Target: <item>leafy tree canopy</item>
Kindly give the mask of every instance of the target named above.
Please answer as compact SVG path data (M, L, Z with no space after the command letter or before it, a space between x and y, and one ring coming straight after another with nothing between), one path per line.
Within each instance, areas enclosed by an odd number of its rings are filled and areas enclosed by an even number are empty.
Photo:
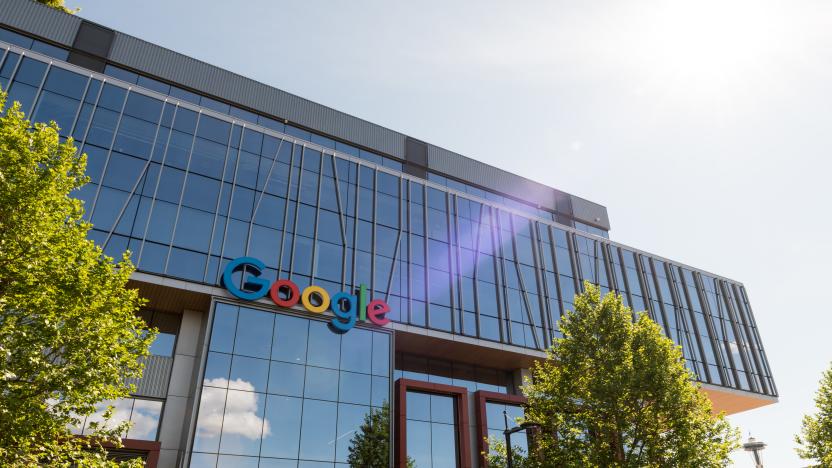
M832 466L832 364L829 369L824 372L814 401L817 409L816 414L804 416L802 423L801 433L795 437L798 446L797 451L801 458L817 461L817 467L827 467Z
M363 423L350 441L348 461L350 467L362 468L367 467L388 467L390 462L390 416L389 405L386 401L381 408L375 408L365 415ZM407 463L407 468L415 468L414 462L408 458Z
M531 369L532 377L522 388L528 399L526 419L541 425L530 443L530 453L522 466L575 467L715 467L728 465L730 452L738 446L738 432L731 427L722 414L714 415L710 401L699 389L691 372L686 368L681 351L645 313L633 314L617 295L611 293L602 298L598 288L587 282L586 292L576 296L574 312L567 313L559 323L564 337L554 341L546 360L539 361Z
M141 376L141 357L146 355L153 336L135 313L142 303L137 291L125 288L133 267L126 255L116 264L85 236L91 225L83 220L83 204L69 195L88 181L84 174L87 156L78 154L71 139L61 143L55 123L30 125L17 103L5 110L6 95L0 89L0 466L108 466L101 442L118 443L117 435L124 432L125 426L99 427L91 437L73 437L68 427L80 425L83 416L93 413L97 403L127 396L130 390L124 379Z
M79 9L71 10L64 5L64 0L35 0L39 3L43 4L47 6L64 12L70 14L74 14L81 10Z

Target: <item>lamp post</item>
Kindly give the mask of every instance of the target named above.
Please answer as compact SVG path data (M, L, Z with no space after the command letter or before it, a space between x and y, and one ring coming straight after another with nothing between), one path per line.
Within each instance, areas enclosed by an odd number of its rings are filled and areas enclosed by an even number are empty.
M755 464L755 468L763 468L761 453L766 446L766 444L753 438L754 437L749 436L748 442L742 445L744 450L751 453L753 459Z
M515 433L520 432L532 427L539 427L539 424L530 422L522 422L519 426L509 429L509 426L507 412L503 410L505 427L504 433L506 444L506 454L507 468L513 468L511 439L511 435Z

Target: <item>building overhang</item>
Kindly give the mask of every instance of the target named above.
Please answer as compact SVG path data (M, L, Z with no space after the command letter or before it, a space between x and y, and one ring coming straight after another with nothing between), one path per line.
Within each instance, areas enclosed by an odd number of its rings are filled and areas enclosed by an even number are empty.
M702 383L700 390L708 396L713 405L713 410L715 413L724 412L729 415L735 414L776 403L778 399L777 397L729 388Z
M400 352L505 370L512 370L531 367L534 362L546 358L546 352L511 345L393 322L387 327L395 332L395 350ZM148 308L174 312L189 310L207 311L213 297L237 300L223 288L140 272L134 272L129 286L138 288L142 297L148 298ZM712 401L714 413L723 412L729 415L772 404L779 400L775 397L702 383L700 388ZM253 303L274 308L273 303L264 298Z

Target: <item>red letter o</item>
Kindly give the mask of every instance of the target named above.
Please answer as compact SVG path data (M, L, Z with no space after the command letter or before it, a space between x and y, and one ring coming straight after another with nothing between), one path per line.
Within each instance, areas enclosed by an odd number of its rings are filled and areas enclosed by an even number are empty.
M298 286L290 280L283 279L275 281L270 288L269 294L273 302L277 305L283 307L291 307L297 304L300 298L300 294ZM290 293L286 300L280 298L280 290L284 287L289 288Z

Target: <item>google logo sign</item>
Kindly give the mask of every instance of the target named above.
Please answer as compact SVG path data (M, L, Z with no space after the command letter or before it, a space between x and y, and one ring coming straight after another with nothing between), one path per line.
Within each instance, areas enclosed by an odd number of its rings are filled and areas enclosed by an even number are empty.
M330 309L335 316L329 323L336 332L343 333L353 328L357 320L369 322L379 326L387 325L391 321L385 317L391 307L383 300L377 299L368 301L366 285L359 285L357 296L344 292L340 292L330 297L326 290L319 286L308 286L301 292L296 284L290 280L282 279L272 282L259 276L266 267L262 261L252 257L240 257L231 261L224 270L222 280L225 287L233 296L244 300L255 301L268 295L275 304L282 307L291 308L300 302L308 312L320 314ZM234 282L232 275L239 271L244 271L243 288L238 287Z

